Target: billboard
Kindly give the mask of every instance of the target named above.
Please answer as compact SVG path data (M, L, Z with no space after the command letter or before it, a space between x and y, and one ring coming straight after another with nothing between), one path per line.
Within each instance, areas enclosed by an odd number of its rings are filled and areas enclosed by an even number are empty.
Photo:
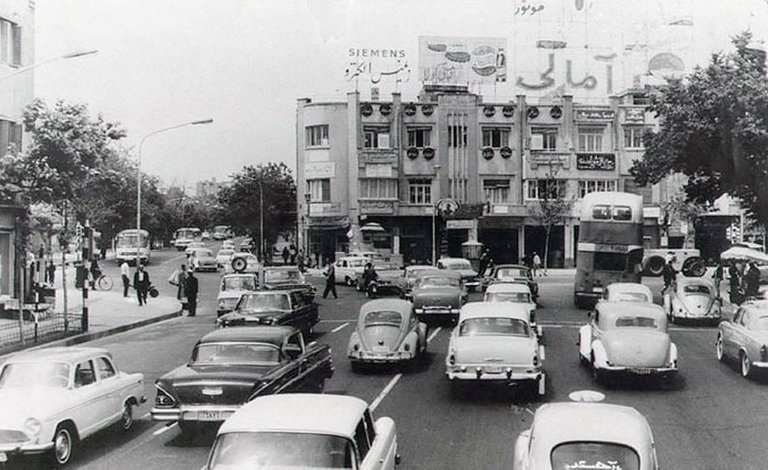
M430 84L489 84L499 82L506 82L507 72L507 47L505 38L484 38L462 37L428 36L419 36L419 81Z

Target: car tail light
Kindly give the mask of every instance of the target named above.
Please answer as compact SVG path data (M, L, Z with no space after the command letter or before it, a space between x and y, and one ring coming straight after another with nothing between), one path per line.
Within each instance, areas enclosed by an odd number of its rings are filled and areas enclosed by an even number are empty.
M171 395L160 387L156 385L157 393L155 400L155 405L161 407L169 407L174 405L175 401Z
M538 355L534 355L533 357L533 361L532 362L534 366L538 366L539 364L539 360Z
M407 342L404 346L404 350L407 352L410 351L410 344L407 344Z
M360 347L359 344L354 344L353 349L355 351L359 351Z
M761 361L766 361L768 358L768 347L765 345L764 344L761 348L760 353L761 357Z
M451 365L455 365L455 357L452 353L449 357L449 362Z

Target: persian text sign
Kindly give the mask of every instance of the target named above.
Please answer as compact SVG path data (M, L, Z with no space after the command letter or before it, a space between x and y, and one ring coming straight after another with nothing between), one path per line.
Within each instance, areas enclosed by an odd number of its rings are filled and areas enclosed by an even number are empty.
M389 48L351 47L347 49L348 61L345 72L345 79L349 81L361 78L370 80L372 84L377 84L385 79L394 80L398 82L406 82L410 81L411 70L405 50L398 48Z
M335 177L335 167L333 162L306 162L304 169L304 179L312 179L331 178Z
M574 120L583 121L611 121L614 117L614 111L606 109L575 109L574 112Z
M610 171L615 170L616 164L615 155L611 153L576 153L577 163L577 170L587 170Z
M507 73L506 38L442 37L425 36L419 36L419 79L430 84L457 84L506 82Z

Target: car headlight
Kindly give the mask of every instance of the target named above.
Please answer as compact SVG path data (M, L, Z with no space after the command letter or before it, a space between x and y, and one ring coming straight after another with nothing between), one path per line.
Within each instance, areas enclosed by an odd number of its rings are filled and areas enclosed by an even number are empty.
M24 424L24 428L27 434L33 438L36 438L40 433L42 429L42 423L35 418L28 418Z

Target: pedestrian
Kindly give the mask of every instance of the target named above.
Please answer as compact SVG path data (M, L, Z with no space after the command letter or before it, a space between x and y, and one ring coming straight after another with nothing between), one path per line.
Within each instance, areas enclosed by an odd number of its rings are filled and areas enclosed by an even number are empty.
M297 250L295 245L291 244L289 247L289 251L290 263L292 265L296 263Z
M290 255L287 245L286 247L285 245L282 251L283 264L286 265L288 264L288 260Z
M91 289L95 288L96 283L101 276L101 270L96 257L91 260L90 270L91 276Z
M743 300L740 293L741 291L741 277L738 268L734 262L728 269L729 279L729 296L731 304L740 305Z
M194 271L188 269L186 279L184 283L184 291L187 301L188 316L193 318L196 314L196 310L198 290L198 280L194 275Z
M480 277L484 276L486 270L489 266L490 261L490 250L486 247L479 260L479 265L478 274Z
M121 276L123 284L123 297L128 297L128 294L130 286L130 268L126 260L121 263L120 268Z
M304 256L303 249L300 249L296 257L298 269L302 272L304 272Z
M338 298L336 289L335 280L335 267L333 263L328 263L324 274L326 278L326 283L325 288L323 294L323 298L326 299L329 293L333 293L334 298Z
M718 263L716 268L712 275L715 285L716 289L715 290L717 298L721 298L720 290L722 281L724 276L724 272L722 263Z
M194 251L192 251L190 255L188 257L188 262L189 270L191 271L195 271L197 267L198 261L197 259Z
M749 268L746 273L744 277L745 283L745 291L746 299L748 300L757 298L759 293L759 288L760 272L758 268L756 263L753 261L749 263Z
M44 272L45 266L45 259L44 261L45 253L45 248L44 244L41 243L39 248L36 269L38 276L42 273Z
M138 302L140 306L146 305L147 301L147 295L149 288L150 284L150 280L149 273L145 272L143 265L139 264L136 272L134 275L134 288L136 289Z
M181 264L179 269L175 270L168 279L169 283L177 287L177 299L181 300L184 294L185 290L185 286L184 286L187 276L186 269L186 265Z
M534 278L537 274L537 272L541 267L541 259L536 251L533 255L532 266L532 274Z
M55 281L55 276L56 268L54 263L51 259L48 264L47 271L46 269L47 281L51 284L49 285L53 285Z
M664 286L662 290L662 295L666 292L668 288L672 287L676 281L677 273L673 265L675 260L674 256L668 255L665 261L662 271Z

